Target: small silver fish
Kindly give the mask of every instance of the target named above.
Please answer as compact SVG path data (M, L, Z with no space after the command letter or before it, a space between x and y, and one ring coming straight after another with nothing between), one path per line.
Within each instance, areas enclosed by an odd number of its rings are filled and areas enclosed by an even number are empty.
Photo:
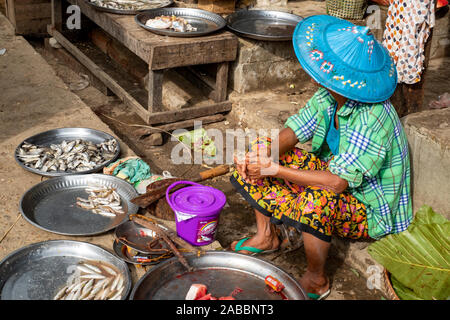
M104 275L98 274L87 274L80 276L80 278L87 279L104 279L105 277Z
M77 267L79 270L88 274L98 274L97 272L91 269L86 267L86 266L81 265L77 265Z
M54 297L53 300L60 300L66 293L66 289L67 291L68 287L67 285L65 286L59 291L58 292Z
M101 274L102 272L99 268L93 265L86 263L84 263L84 266L88 268L97 273Z

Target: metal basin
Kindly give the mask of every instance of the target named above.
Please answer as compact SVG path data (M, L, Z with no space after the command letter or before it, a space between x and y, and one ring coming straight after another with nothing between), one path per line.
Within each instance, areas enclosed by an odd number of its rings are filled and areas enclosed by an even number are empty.
M276 266L264 260L242 254L224 251L208 251L205 255L198 257L192 253L184 255L190 265L196 269L192 272L187 272L176 257L170 259L153 268L144 275L135 286L129 299L142 300L184 300L191 285L195 283L202 283L208 287L208 292L217 297L228 296L239 287L241 291L234 296L237 300L241 299L248 300L281 300L285 299L300 300L307 300L306 293L297 281L287 273ZM272 291L264 282L266 275L271 275L283 283L285 287L281 294Z

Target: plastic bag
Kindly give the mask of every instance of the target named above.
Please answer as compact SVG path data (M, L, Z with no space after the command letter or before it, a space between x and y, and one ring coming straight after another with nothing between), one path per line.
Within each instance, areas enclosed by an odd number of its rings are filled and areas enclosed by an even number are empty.
M216 147L213 140L208 136L205 129L201 128L202 129L196 129L188 132L175 135L179 141L183 143L195 151L202 152L211 157L214 157L216 154Z
M117 161L104 168L103 172L106 174L113 175L123 179L134 185L138 184L139 182L149 178L152 175L148 164L138 157L127 157L129 158L120 159Z

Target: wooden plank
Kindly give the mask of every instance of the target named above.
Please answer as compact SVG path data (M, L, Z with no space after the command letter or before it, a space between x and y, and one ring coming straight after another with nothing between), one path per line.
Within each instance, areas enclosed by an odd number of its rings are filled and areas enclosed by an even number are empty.
M50 0L12 0L15 2L16 6L28 5L39 4L45 3L49 3L52 1Z
M8 19L12 24L14 26L16 26L15 9L15 4L14 0L7 0L6 3L6 15Z
M139 116L146 122L148 122L149 113L126 91L112 78L100 68L85 55L59 32L49 25L48 28L48 33L51 35L83 65L108 87L115 94L128 106Z
M6 0L0 0L0 13L5 14L3 15L7 16L6 11Z
M174 67L236 60L238 38L228 31L224 31L208 36L192 38L181 38L160 36L152 33L138 26L134 20L134 16L117 15L105 13L97 10L88 5L82 0L67 0L72 4L78 5L83 13L90 19L134 53L149 64L152 70L160 70Z
M51 15L51 0L6 0L6 15L14 27L16 34L25 35L41 35L46 34L46 27L49 22Z
M138 57L119 42L110 36L104 31L97 27L89 31L89 37L96 46L103 52L116 62L141 83L143 83L144 79L148 73L148 67L147 63Z
M62 24L63 26L62 19L62 0L51 0L52 9L51 16L52 26L55 30L62 31Z
M209 115L230 111L232 107L232 103L230 101L226 101L210 105L187 108L178 110L168 111L159 112L150 114L148 120L148 124L156 124L163 123L165 124L185 120L187 120L204 116Z
M174 130L183 128L187 129L189 128L193 128L195 122L201 121L202 125L217 122L223 121L227 118L222 114L216 114L208 116L202 117L181 121L163 125L157 126L150 128L141 128L134 130L134 134L138 136L142 136L149 135L155 133L159 133L163 130L169 132Z
M46 18L44 19L39 19L27 20L17 21L15 27L15 33L19 35L30 35L43 36L47 35L46 26L51 22L51 18Z
M183 66L188 66L204 64L217 63L225 61L233 61L236 59L237 49L237 42L231 41L227 38L221 38L219 34L214 41L192 41L176 45L178 46L162 45L153 47L149 63L152 70L171 68Z
M159 112L163 110L162 97L163 74L163 70L149 70L148 77L148 111L152 113L155 112Z
M228 66L229 66L228 62L225 62L218 64L216 76L215 96L214 99L216 102L220 102L226 100L227 96L227 92L228 72Z
M24 5L20 5L16 3L15 8L16 21L29 20L34 19L51 18L51 3L49 2L47 3L30 4Z

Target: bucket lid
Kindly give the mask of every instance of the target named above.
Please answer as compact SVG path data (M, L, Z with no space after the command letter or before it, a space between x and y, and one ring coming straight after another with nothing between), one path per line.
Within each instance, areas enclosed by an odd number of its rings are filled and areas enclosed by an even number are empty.
M225 194L219 190L208 186L189 186L176 191L170 196L171 204L172 209L180 212L198 215L205 215L220 211L225 204L226 200Z

